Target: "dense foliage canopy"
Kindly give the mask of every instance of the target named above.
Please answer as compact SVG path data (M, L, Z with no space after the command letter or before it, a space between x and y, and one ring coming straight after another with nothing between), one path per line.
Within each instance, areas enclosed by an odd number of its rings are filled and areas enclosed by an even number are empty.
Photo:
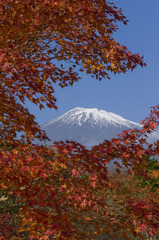
M51 0L0 0L0 122L0 213L0 239L96 239L96 237L112 234L128 239L132 236L142 237L144 231L150 236L158 233L159 225L159 193L156 187L154 192L149 186L142 183L139 177L144 176L144 181L150 181L152 177L158 179L158 170L147 171L148 156L158 157L159 147L158 143L148 144L146 134L154 130L158 126L159 106L153 107L149 116L143 123L143 129L126 131L119 137L103 143L89 150L76 142L62 142L56 143L50 147L34 145L32 140L36 138L44 141L47 137L36 122L34 117L25 106L26 98L37 105L40 109L45 107L56 108L54 92L54 83L63 88L80 80L80 72L83 71L100 80L109 77L109 72L124 73L135 68L139 65L143 68L145 64L139 54L133 54L125 47L113 39L112 35L118 29L117 22L128 23L120 8L119 10L114 4L103 0L61 0L57 1ZM121 165L116 161L118 177L114 178L108 171L107 164L115 158L121 159L122 163L127 169L127 184L121 183L122 179L120 171ZM17 132L24 132L21 141L17 137Z

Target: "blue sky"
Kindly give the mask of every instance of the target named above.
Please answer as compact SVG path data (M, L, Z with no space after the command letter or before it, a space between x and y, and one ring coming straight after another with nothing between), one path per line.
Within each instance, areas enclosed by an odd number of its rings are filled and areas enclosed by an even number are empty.
M50 109L39 110L34 104L27 103L27 107L36 117L37 122L41 125L76 107L95 108L113 112L129 120L140 123L145 117L149 115L150 107L159 104L159 13L159 0L119 0L113 2L122 9L129 22L127 26L120 24L118 32L114 36L121 44L125 45L134 53L140 53L140 55L144 55L144 59L148 66L143 68L138 67L132 72L130 71L125 74L117 75L111 75L111 80L104 79L100 82L95 79L93 79L85 74L82 74L82 80L72 86L74 87L69 87L62 89L55 87L55 95L57 99L57 104L58 110Z

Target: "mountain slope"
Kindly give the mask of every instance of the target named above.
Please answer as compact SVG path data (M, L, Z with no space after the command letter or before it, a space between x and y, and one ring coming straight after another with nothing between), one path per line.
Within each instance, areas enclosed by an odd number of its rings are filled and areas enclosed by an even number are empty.
M125 119L116 114L102 110L99 110L95 108L89 109L77 107L64 114L57 118L49 122L42 126L42 129L45 130L48 136L51 140L50 145L53 141L68 140L74 140L84 145L88 148L103 142L105 138L109 140L114 137L118 134L122 133L123 130L131 128L132 129L141 127L141 125Z

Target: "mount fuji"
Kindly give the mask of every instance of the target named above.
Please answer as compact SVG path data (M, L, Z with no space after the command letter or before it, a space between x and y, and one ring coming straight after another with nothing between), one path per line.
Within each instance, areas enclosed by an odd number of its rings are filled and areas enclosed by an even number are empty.
M90 109L78 107L71 110L57 118L50 121L42 126L42 128L50 139L52 141L45 143L51 145L54 141L67 140L73 140L85 145L88 149L95 145L102 143L105 139L110 140L118 134L122 133L123 130L136 128L140 129L142 127L140 124L127 120L120 116L116 114L95 108ZM159 134L155 134L154 140L159 139Z

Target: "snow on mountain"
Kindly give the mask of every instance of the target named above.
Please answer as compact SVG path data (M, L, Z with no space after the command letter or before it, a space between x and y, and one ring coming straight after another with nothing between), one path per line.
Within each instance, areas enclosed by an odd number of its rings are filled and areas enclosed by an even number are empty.
M99 110L96 108L89 109L78 107L71 110L57 118L43 125L42 129L46 131L46 133L51 140L51 142L46 143L51 145L54 141L67 140L74 140L84 145L88 148L90 148L95 145L102 143L106 139L110 140L118 134L122 133L122 131L128 129L141 128L140 124L127 120L120 116L116 114L102 110Z

